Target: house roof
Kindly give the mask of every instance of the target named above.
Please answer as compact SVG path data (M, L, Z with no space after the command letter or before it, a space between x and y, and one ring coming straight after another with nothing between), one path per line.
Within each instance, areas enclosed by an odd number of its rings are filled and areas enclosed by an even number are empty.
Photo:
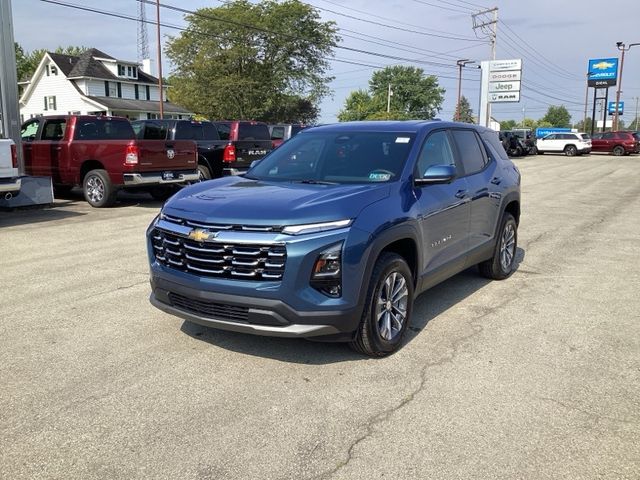
M103 63L95 58L116 59L95 48L90 48L77 57L49 53L53 60L62 68L54 57L55 54L59 57L68 57L61 60L69 64L73 63L73 68L67 72L62 70L68 78L88 77L113 81L134 81L140 83L145 83L154 84L158 83L158 79L138 69L138 79L124 79L115 75L105 67ZM69 60L68 56L75 59L74 61Z
M109 97L87 96L87 98L104 106L111 110L139 111L144 112L159 112L159 106L157 101L140 100L119 98L115 97ZM182 107L170 102L163 102L163 110L168 113L181 114L191 114L192 112Z

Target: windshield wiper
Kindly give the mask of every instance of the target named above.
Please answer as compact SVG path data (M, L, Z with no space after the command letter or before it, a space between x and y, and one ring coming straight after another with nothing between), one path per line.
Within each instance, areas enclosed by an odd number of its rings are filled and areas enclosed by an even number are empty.
M295 183L310 184L325 185L338 185L338 183L336 182L323 181L319 180L309 179L305 179L301 180L296 180L292 182Z

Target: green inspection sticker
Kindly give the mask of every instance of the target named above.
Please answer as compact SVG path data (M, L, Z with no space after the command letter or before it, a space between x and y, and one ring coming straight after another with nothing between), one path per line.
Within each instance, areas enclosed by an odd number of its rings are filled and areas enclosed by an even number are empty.
M387 173L376 173L374 172L369 174L369 178L370 180L379 181L386 181L390 179L391 175Z

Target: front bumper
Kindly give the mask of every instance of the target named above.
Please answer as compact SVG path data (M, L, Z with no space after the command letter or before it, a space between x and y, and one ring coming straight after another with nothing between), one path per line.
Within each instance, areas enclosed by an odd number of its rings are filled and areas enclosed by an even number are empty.
M152 272L150 302L160 310L200 325L231 331L265 336L317 338L323 337L333 340L350 340L360 321L361 309L357 308L344 310L318 311L298 311L280 299L249 297L242 295L226 294L192 288L166 279Z
M194 182L199 181L199 175L197 170L193 171L189 170L190 171L174 171L160 172L138 173L123 173L123 182L125 186L138 186L151 185L172 184ZM172 175L167 175L169 173Z

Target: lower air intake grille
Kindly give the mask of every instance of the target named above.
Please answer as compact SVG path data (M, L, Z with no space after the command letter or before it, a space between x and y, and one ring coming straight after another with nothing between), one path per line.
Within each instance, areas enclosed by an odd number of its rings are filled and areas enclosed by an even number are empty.
M192 299L175 293L169 293L169 298L173 306L182 310L202 316L217 319L235 321L242 321L246 322L248 319L248 308L244 307L234 306Z

